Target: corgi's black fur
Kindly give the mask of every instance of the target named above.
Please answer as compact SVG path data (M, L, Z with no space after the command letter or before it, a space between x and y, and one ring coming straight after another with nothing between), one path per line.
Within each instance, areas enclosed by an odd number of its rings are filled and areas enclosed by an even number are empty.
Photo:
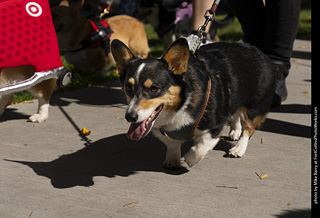
M205 108L204 113L192 136L195 144L184 156L185 161L190 167L199 162L209 150L213 149L219 140L219 135L227 122L231 121L230 139L239 141L229 152L230 157L242 157L246 150L249 139L257 128L263 122L271 104L275 88L275 77L272 63L266 55L256 48L248 44L232 43L216 43L203 46L194 53L189 52L188 42L182 37L173 43L160 59L140 59L134 56L130 50L120 40L114 40L111 45L112 54L116 62L123 88L129 104L126 113L126 118L131 124L127 135L130 139L139 140L151 131L167 145L167 153L164 167L171 169L179 169L181 160L180 146L182 141L171 139L166 133L182 130L186 127L192 125L198 120L200 112ZM211 87L209 101L205 105L209 78L211 79Z

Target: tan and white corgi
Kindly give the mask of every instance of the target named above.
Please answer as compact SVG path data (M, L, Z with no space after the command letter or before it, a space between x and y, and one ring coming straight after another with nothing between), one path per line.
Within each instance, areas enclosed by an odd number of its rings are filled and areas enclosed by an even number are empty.
M56 87L56 79L50 79L42 82L34 86L28 90L32 95L38 99L38 108L37 113L29 117L29 121L34 122L40 122L46 121L49 115L49 101L53 92ZM1 70L0 81L0 87L15 83L21 81L25 80L31 77L36 72L32 66L22 66L20 67L7 68ZM13 98L13 94L8 94L4 95L0 95L0 116L4 112L6 107L11 104Z
M91 22L80 14L80 10L84 2L85 1L81 0L74 4L70 4L65 0L61 2L59 6L53 7L51 11L56 31L60 50L66 49L67 53L65 56L68 62L72 64L79 69L101 73L114 65L114 60L110 51L107 55L103 46L98 46L82 47L81 43L89 37L93 33L94 29ZM143 23L132 17L124 15L119 15L104 19L110 27L112 31L110 38L110 42L115 39L119 39L125 43L135 55L141 58L146 58L149 51L147 37Z

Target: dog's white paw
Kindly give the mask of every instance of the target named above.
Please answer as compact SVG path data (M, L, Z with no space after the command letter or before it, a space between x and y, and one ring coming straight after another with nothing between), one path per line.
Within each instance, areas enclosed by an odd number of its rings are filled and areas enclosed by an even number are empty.
M230 157L234 157L238 158L243 157L246 151L248 145L249 137L249 136L245 134L243 134L240 138L235 147L231 148L229 151L229 155Z
M230 139L234 141L240 140L239 139L240 137L242 132L241 129L233 129L235 130L231 130L229 134Z
M185 161L189 167L192 167L196 164L203 159L204 155L199 154L199 153L195 147L191 147L191 148L184 156Z
M31 122L36 123L40 123L45 121L46 119L47 121L48 115L44 114L35 114L31 116L30 116L28 120Z
M180 170L181 168L181 160L179 159L172 159L170 158L166 160L165 161L163 165L165 169L172 170Z
M240 158L244 156L244 152L240 149L239 150L239 146L236 146L232 148L229 150L229 156L231 157Z

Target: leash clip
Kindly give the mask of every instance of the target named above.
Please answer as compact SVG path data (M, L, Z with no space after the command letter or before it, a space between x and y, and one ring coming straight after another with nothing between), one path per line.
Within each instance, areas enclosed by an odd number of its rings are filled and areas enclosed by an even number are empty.
M106 7L102 13L101 12L99 17L101 18L105 15L110 13L109 6L107 9Z
M197 33L198 37L202 39L203 31L204 33L206 29L208 24L209 24L209 22L214 20L215 16L215 12L214 14L211 15L213 16L211 16L207 14L211 14L210 10L206 10L204 17L206 19L204 24L198 28Z

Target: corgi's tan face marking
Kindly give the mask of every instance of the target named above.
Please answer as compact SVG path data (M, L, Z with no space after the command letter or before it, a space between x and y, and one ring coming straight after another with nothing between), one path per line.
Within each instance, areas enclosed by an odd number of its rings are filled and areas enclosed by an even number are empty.
M135 82L134 77L133 79L132 77L128 79L128 83L132 84L130 85L135 85Z
M171 86L168 90L164 95L157 98L151 99L142 99L139 105L138 109L141 110L147 110L151 108L154 109L158 107L159 105L163 104L164 106L164 110L167 111L175 111L179 106L181 102L180 94L181 90L181 87L177 86Z
M151 79L147 79L144 83L144 85L146 88L150 88L152 86L153 82L152 83Z

